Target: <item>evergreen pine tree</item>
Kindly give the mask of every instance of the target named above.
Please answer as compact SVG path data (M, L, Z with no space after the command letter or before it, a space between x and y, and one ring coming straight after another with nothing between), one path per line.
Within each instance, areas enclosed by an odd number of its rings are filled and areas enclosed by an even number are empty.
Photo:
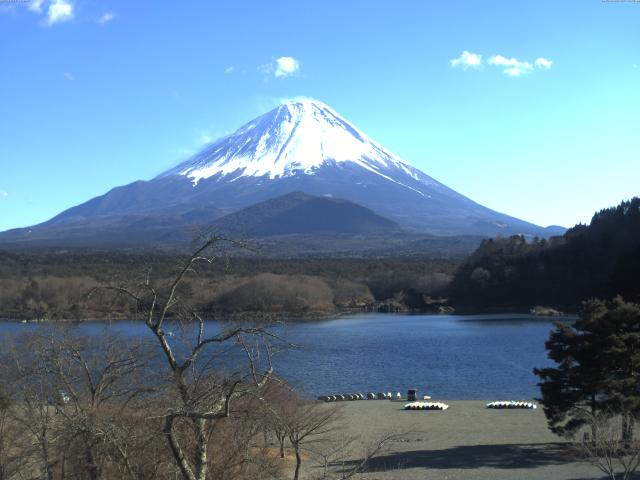
M622 435L626 442L632 440L634 420L640 409L640 306L624 302L622 298L618 297L609 304L599 300L591 300L583 303L579 318L571 324L557 322L546 344L549 358L556 363L556 367L535 369L534 373L540 377L541 400L551 431L561 435L571 435L586 424L600 412L609 412L620 414L622 418Z
M620 414L622 418L622 438L625 444L629 444L633 438L633 430L636 417L640 414L640 305L625 302L621 297L616 297L611 303L606 312L594 318L593 321L599 324L606 338L603 347L602 358L606 360L606 373L607 405L610 410Z

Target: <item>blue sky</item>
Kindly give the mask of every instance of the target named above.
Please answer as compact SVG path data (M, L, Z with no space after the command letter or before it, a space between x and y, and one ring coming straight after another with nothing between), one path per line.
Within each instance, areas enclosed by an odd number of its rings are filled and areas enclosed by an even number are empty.
M0 2L0 230L39 223L70 207L125 183L152 177L185 159L203 144L233 130L287 98L305 95L325 102L372 137L431 176L484 205L541 225L587 223L594 212L640 193L640 3L592 0L519 2L349 1L160 2L95 0L41 0Z

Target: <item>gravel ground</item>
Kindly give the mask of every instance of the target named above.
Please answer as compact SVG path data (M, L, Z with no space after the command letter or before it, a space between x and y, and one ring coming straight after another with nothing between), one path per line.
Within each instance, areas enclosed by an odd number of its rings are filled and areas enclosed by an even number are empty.
M568 451L566 443L548 430L544 415L540 408L533 410L486 410L484 401L443 401L451 406L447 411L405 411L401 402L371 401L341 402L344 413L344 424L348 433L373 442L388 433L412 432L393 442L387 449L371 461L367 470L357 478L423 480L436 479L459 480L525 480L582 480L603 478L596 468L573 457ZM306 477L311 478L319 472L309 462L306 469Z

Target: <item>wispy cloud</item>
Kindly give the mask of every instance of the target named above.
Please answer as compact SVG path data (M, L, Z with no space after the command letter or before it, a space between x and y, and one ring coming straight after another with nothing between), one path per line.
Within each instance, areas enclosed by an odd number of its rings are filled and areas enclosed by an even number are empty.
M531 73L537 69L542 70L550 70L554 62L544 57L539 57L532 63L528 61L522 61L514 57L506 57L502 55L493 55L486 60L486 65L502 68L503 73L511 77L519 77ZM483 66L482 55L465 50L458 58L450 60L451 66L455 68L470 69L468 68L479 69Z
M513 57L511 58L507 58L501 55L489 57L488 64L494 66L503 67L503 73L512 77L516 77L533 72L534 67L528 62L524 61L520 61Z
M32 0L28 2L27 6L29 10L40 13L41 11L42 13L42 5L44 4L44 0Z
M109 11L104 13L99 17L98 22L99 24L103 25L114 20L116 18L116 14L113 12Z
M540 57L536 59L534 63L536 67L546 70L550 69L552 66L553 62L543 57Z
M225 74L229 74L233 72L234 72L235 68L234 66L230 66L226 68L225 67L224 72Z
M3 200L7 198L9 194L4 190L0 188L0 200Z
M230 135L233 131L222 131L208 128L204 128L195 131L192 139L189 144L174 148L173 151L176 156L183 158L188 158L202 151L203 148L224 137Z
M199 138L197 144L200 145L206 145L212 143L216 138L213 133L207 130L202 130L199 134Z
M41 24L48 26L68 21L74 19L74 5L72 0L5 0L7 1L0 0L0 7L7 4L11 6L19 4L25 5L28 10L38 15L43 19Z
M65 71L64 73L63 71L63 76L66 80L70 81L74 81L75 79L75 77L69 72Z
M301 65L300 61L294 57L284 56L282 57L274 58L271 63L259 66L258 69L269 76L273 76L276 78L283 78L295 75L300 71Z
M449 60L452 67L458 67L463 69L474 68L480 68L482 65L482 55L474 53L464 50L461 55L457 58Z
M67 0L53 0L49 5L47 12L47 24L52 25L56 23L64 22L72 19L74 14L73 11L73 6L71 2Z

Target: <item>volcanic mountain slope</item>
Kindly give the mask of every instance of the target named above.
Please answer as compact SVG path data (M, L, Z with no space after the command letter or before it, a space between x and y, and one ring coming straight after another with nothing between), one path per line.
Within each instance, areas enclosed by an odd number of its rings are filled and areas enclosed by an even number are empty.
M130 230L144 235L144 229L166 237L167 241L191 225L207 225L216 219L260 202L294 192L302 192L315 196L340 198L364 207L412 232L440 235L503 235L519 233L542 236L559 233L557 229L549 230L486 208L445 186L396 156L368 137L326 105L316 101L295 101L283 105L253 120L232 134L216 141L185 162L149 181L141 181L115 188L107 193L65 211L43 224L1 234L0 242L54 238L60 244L90 242L100 229L115 241L125 237L134 244L138 235L129 235Z
M345 234L357 235L401 231L396 223L377 214L366 208L349 201L327 197L318 197L299 192L295 192L256 204L221 218L213 223L213 230L225 233L259 237L276 235Z

